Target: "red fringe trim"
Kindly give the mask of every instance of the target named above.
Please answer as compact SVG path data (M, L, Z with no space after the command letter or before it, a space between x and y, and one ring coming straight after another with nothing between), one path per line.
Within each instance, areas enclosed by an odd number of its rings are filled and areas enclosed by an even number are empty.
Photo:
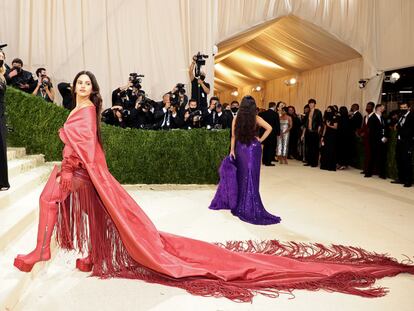
M217 279L202 277L193 277L176 279L149 269L138 264L129 254L123 244L117 229L105 209L91 182L84 179L77 179L78 184L75 191L60 205L57 230L57 240L60 246L68 250L76 248L82 253L87 251L91 258L94 265L92 275L103 278L118 277L132 279L139 279L150 283L154 283L181 288L194 295L209 297L224 297L237 302L251 302L255 294L259 294L274 298L285 293L293 295L292 290L303 289L315 291L321 289L332 292L338 292L372 298L384 296L387 292L386 288L374 287L375 280L381 277L395 275L401 272L414 273L413 263L409 258L401 263L385 254L379 254L355 247L348 247L340 245L325 246L321 244L310 244L291 242L281 242L276 240L264 241L232 241L216 244L233 252L256 253L292 258L301 261L306 261L359 265L377 265L398 268L380 276L365 272L356 273L352 272L339 273L312 281L302 282L286 281L283 285L272 276L258 280L251 281L245 280L227 282Z

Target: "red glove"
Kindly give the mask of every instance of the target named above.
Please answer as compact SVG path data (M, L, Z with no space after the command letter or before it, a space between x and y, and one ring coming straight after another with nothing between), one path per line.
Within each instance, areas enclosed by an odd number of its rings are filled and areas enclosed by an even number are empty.
M69 161L65 158L62 162L62 166L60 176L61 177L60 182L60 186L61 190L65 192L69 192L70 191L72 187L73 169L73 168Z

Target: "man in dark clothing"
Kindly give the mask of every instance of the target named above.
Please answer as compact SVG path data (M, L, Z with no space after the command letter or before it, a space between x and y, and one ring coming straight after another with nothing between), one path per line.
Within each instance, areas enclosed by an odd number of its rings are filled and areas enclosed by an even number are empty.
M321 111L315 108L316 104L316 99L309 99L308 103L310 110L305 116L303 133L301 139L305 141L305 160L306 162L305 166L317 167L319 160L319 146L321 129L323 124L323 120Z
M6 73L5 77L8 85L10 85L30 94L33 90L31 89L34 83L34 80L32 75L30 72L23 69L23 62L20 58L15 58L12 62L12 67L9 72Z
M277 112L275 112L276 106L276 102L269 102L269 109L263 112L259 113L260 118L261 117L268 123L272 126L272 131L270 135L262 142L263 146L263 152L262 163L266 166L275 166L271 162L275 160L276 150L277 138L280 134L280 123L279 116ZM263 131L263 129L260 130Z
M382 104L377 104L375 107L375 113L370 116L368 121L369 137L369 142L371 158L368 167L368 169L363 177L370 177L377 172L381 178L386 179L386 154L387 150L386 148L387 144L386 129L386 124L382 114L386 107Z
M207 96L210 92L210 87L209 83L205 82L205 77L206 77L204 72L200 72L200 76L198 77L195 76L195 67L196 63L194 59L193 60L189 69L189 75L192 87L191 98L196 100L198 106L197 108L204 112L207 108Z
M406 187L412 187L413 172L413 168L412 163L413 159L414 137L414 113L409 110L409 105L406 103L399 103L400 117L396 126L397 130L397 139L396 150L395 154L398 172L398 179L391 183L403 184L405 188Z

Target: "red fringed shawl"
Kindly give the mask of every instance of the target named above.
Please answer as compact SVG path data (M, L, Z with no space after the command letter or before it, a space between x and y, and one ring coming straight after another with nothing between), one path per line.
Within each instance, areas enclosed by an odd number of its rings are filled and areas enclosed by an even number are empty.
M71 195L71 199L65 201L60 210L58 225L58 243L66 249L74 249L73 241L77 239L77 246L81 251L87 249L91 254L94 265L93 275L104 278L117 277L136 279L182 288L194 295L222 297L241 302L251 302L254 294L258 293L271 297L276 297L283 292L290 292L295 289L317 290L321 289L368 297L377 297L385 295L386 289L374 286L375 280L383 277L396 275L403 272L414 274L413 262L401 263L386 255L371 253L360 248L335 245L328 247L320 244L284 243L275 240L259 242L248 241L244 242L238 241L217 245L158 231L144 212L108 171L104 153L97 140L96 127L96 115L94 107L87 107L76 112L65 122L61 137L69 150L73 150L73 156L80 159L92 182Z

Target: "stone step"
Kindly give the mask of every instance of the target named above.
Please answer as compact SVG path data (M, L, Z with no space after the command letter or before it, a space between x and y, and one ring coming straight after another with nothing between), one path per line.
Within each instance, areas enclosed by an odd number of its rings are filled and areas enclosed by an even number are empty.
M41 184L46 182L54 166L60 163L56 162L51 162L43 165L30 170L24 173L10 179L9 181L11 186L9 190L0 192L0 210L6 208L11 205L18 201L24 196L32 190Z
M57 250L56 243L52 243L51 247L52 251L52 260L45 262L41 262L35 265L30 273L21 272L13 266L13 262L16 255L20 253L27 253L34 249L36 241L37 229L37 223L34 223L29 226L18 240L8 246L4 251L0 252L0 267L1 265L0 274L0 310L12 310L17 303L27 287L34 278L48 268L49 264L54 259L54 254Z
M8 161L8 171L9 179L16 177L20 174L24 173L28 171L45 163L44 156L42 155L30 155L28 156L24 156L24 157Z
M7 150L7 157L8 161L9 161L23 157L26 155L26 149L22 147L8 147Z
M45 183L43 183L31 191L16 202L4 208L0 209L0 217L1 221L0 234L0 252L16 239L22 235L22 233L26 231L28 226L37 221L39 208L39 198Z

